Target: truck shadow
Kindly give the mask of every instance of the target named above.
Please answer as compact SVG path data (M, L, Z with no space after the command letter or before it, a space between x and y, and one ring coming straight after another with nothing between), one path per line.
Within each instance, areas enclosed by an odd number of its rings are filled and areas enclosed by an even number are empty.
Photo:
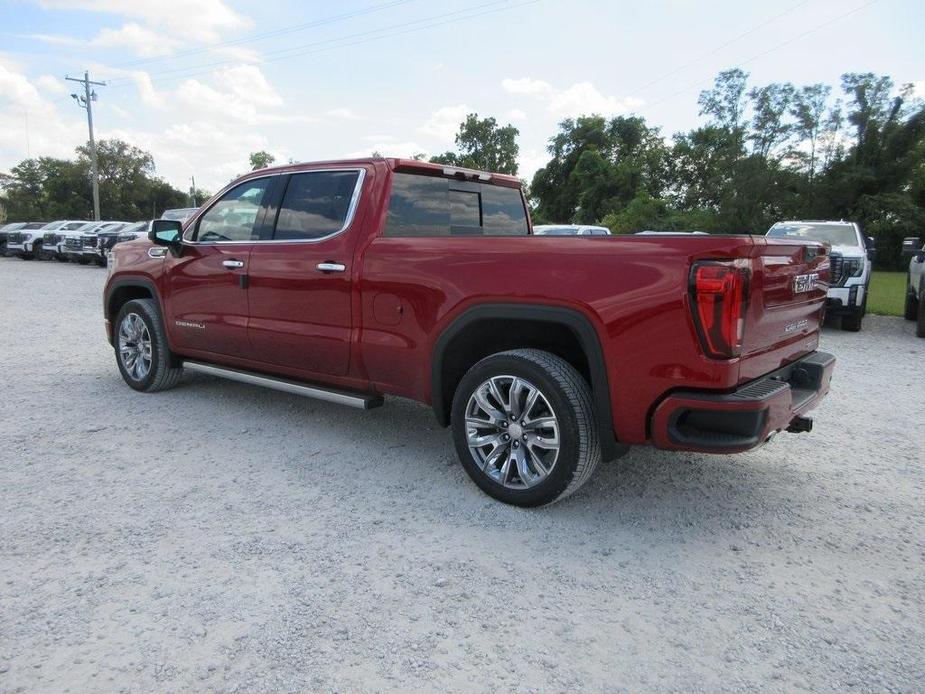
M804 472L789 462L793 444L778 437L757 452L731 456L673 453L638 446L620 459L600 464L590 481L572 497L540 509L524 509L503 505L485 496L467 476L458 462L450 431L439 427L429 407L407 400L387 398L384 407L363 411L189 372L176 389L162 394L138 396L111 378L91 380L90 391L103 385L114 405L125 407L130 418L154 408L169 407L172 431L163 431L152 421L152 446L165 435L177 440L200 440L205 448L233 445L238 452L229 465L259 468L268 485L276 485L297 497L312 490L363 498L370 508L406 509L451 524L468 524L487 514L497 527L523 532L525 522L538 529L573 528L577 536L588 537L589 523L601 530L637 533L656 528L670 529L692 539L709 530L780 522L781 516L812 503ZM331 481L331 470L357 481L350 488Z

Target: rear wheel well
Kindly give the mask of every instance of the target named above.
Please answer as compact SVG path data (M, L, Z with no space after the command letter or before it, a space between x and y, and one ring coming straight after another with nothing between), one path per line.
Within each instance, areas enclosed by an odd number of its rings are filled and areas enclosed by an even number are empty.
M442 424L450 421L450 408L456 388L464 375L475 363L492 354L518 348L534 348L554 354L571 364L593 388L594 384L589 361L578 335L568 325L543 320L500 318L483 318L469 323L461 330L457 332L443 345L438 382L439 393L434 393L435 406L439 408L437 414Z
M493 353L521 348L540 349L559 356L575 368L590 386L595 417L604 461L613 459L628 449L615 438L608 369L598 331L584 314L572 308L519 303L480 304L461 314L441 333L434 346L431 362L431 400L437 420L443 426L450 425L452 396L462 377L477 361Z

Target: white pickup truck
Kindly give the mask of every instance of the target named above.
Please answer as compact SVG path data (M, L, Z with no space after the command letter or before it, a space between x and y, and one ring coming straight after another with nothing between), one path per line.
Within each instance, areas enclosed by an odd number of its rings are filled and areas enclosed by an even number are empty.
M846 331L857 332L861 330L862 320L866 313L867 297L870 282L873 256L875 251L873 237L863 237L858 224L844 220L836 221L804 220L800 221L784 221L774 224L766 234L770 237L791 237L830 244L831 280L827 294L826 315L841 315L841 328Z
M920 237L906 237L903 242L903 255L911 255L907 277L904 316L906 320L913 320L917 322L916 333L919 338L925 337L925 247Z

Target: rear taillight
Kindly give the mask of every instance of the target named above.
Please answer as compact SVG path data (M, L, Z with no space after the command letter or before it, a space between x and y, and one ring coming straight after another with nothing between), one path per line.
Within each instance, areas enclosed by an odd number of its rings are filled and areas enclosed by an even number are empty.
M743 339L748 293L749 270L736 262L708 261L695 263L691 271L690 286L691 304L694 322L704 351L709 357L724 359L732 358L740 355Z

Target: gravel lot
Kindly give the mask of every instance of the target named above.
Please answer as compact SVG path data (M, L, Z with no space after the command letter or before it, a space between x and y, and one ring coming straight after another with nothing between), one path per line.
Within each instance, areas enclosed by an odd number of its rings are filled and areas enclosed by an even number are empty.
M822 346L839 357L831 396L816 414L816 432L778 437L759 451L730 457L676 454L640 449L600 469L583 491L550 509L522 510L493 503L470 482L455 459L450 438L424 406L395 399L368 413L188 373L177 390L140 395L123 385L103 333L100 303L105 272L96 268L0 259L2 297L0 451L0 691L193 690L267 691L288 690L700 691L791 690L922 691L925 687L925 529L922 408L925 345L901 319L869 316L860 335L826 328Z

